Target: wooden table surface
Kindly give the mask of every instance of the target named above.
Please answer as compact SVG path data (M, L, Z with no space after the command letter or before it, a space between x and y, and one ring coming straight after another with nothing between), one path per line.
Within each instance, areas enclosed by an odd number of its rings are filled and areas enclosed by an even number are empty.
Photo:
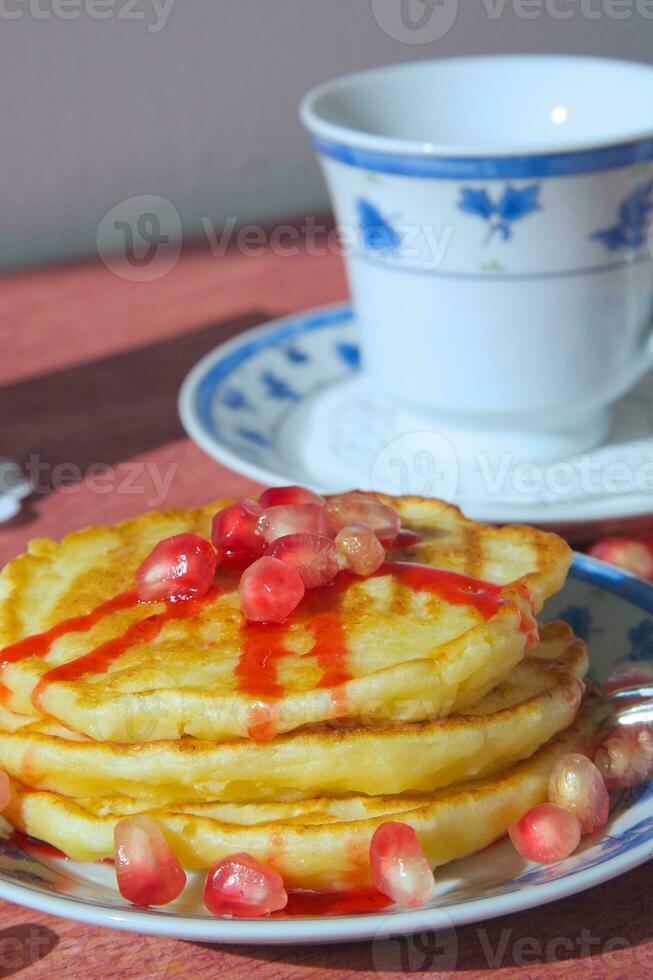
M24 549L27 539L40 535L59 536L84 524L118 520L154 506L184 506L249 490L255 485L211 461L185 437L176 414L176 392L185 374L200 357L231 335L273 317L346 297L346 285L340 261L336 257L227 255L216 259L203 251L190 251L165 277L149 282L127 282L97 262L22 273L0 280L0 452L30 466L38 478L38 492L11 524L0 525L0 564ZM264 978L401 976L402 972L473 978L495 971L503 977L558 977L635 978L653 976L653 916L650 911L651 867L646 865L613 882L537 910L458 929L442 946L417 938L401 951L397 943L299 947L229 947L187 943L88 927L0 902L0 976L88 978L105 977L256 977Z

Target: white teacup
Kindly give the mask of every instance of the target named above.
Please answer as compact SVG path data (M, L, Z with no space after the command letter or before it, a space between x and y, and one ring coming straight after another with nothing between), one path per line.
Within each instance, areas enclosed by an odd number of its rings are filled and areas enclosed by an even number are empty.
M653 68L633 63L580 57L498 56L409 63L349 75L320 86L304 97L300 115L311 133L329 185L344 245L352 294L363 337L364 367L376 388L454 437L489 450L526 447L531 459L559 458L595 446L609 430L609 406L653 365L653 278L651 220L653 213Z

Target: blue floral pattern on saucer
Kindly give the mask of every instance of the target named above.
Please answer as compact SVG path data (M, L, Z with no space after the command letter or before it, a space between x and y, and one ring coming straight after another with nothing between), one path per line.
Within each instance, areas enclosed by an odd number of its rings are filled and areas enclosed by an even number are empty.
M321 386L343 380L360 370L360 350L356 328L349 308L342 306L285 323L274 335L264 334L249 342L239 338L220 349L227 352L204 371L194 398L194 409L198 413L207 438L218 439L235 454L246 455L255 466L276 455L277 435L293 410L311 394L317 383Z

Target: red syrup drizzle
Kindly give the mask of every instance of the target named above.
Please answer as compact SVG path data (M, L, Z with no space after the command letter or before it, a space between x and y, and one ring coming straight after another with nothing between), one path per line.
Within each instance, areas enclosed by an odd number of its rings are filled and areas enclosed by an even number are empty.
M338 689L352 676L346 669L348 651L346 636L339 613L341 597L352 583L361 579L343 571L330 585L310 590L300 605L298 613L283 624L245 624L241 629L243 650L236 672L241 692L267 699L258 703L250 714L249 736L256 741L267 741L277 734L273 719L275 700L282 696L283 690L277 675L279 662L291 653L285 643L291 624L303 625L314 634L314 644L304 656L314 657L325 672L317 686L331 689L334 709L338 715L346 714L346 699ZM386 561L373 577L390 575L414 591L432 593L452 605L473 606L486 621L490 618L507 602L502 593L504 587L469 577L459 573L410 562ZM531 629L531 622L522 613L521 625L526 633Z
M406 528L401 528L395 540L392 545L392 549L407 548L413 547L421 542L421 536L416 532Z
M284 644L290 623L299 621L294 618L285 624L246 624L242 627L243 649L236 670L239 690L264 699L253 709L249 734L252 738L267 740L276 734L272 719L274 700L284 693L277 676L278 662L291 653ZM342 572L332 585L310 591L301 605L301 620L314 634L314 644L305 655L315 657L324 672L318 686L332 689L334 706L340 715L344 709L343 698L337 689L351 677L345 666L348 652L346 638L339 615L340 597L357 577ZM189 619L221 592L215 586L206 596L168 603L165 611L145 618L133 624L120 636L102 644L81 657L53 668L40 679L32 694L32 701L38 708L46 687L53 682L75 681L87 673L103 673L135 644L150 642L158 636L167 621ZM391 575L415 591L434 594L451 604L474 606L487 621L505 602L501 586L470 578L459 573L408 562L386 561L374 576ZM87 614L62 621L47 631L24 639L0 651L1 666L33 656L45 656L58 638L67 634L87 631L107 615L140 604L135 592L131 589L99 605ZM521 613L521 627L534 643L534 620L528 614Z
M336 916L360 914L368 914L381 911L391 905L393 901L371 887L361 887L335 892L320 892L297 890L288 892L288 903L284 909L271 914L273 918L320 916Z
M28 854L43 857L69 860L67 855L53 845L14 829L7 839L9 843Z
M32 694L32 700L37 708L45 689L53 681L74 681L88 673L105 673L112 663L136 643L150 642L158 636L166 622L190 618L209 602L215 599L221 591L214 586L205 596L167 603L165 612L149 616L133 624L120 636L97 647L81 657L60 665L47 672L39 681ZM95 607L90 613L61 621L49 630L26 638L0 650L0 667L34 656L44 657L50 650L58 638L71 633L86 632L103 619L114 612L141 605L147 607L150 603L141 603L134 590L128 590Z
M435 594L451 605L471 605L487 620L497 613L509 600L502 594L508 586L495 584L469 577L459 573L410 562L386 561L375 574L377 576L389 573L415 591ZM532 613L519 609L520 618L519 627L520 631L526 634L528 646L537 646L539 639L537 622ZM523 596L527 603L531 603L530 593L522 582L513 587Z
M71 633L85 632L89 630L106 616L114 612L129 608L139 604L135 590L130 590L122 593L99 605L87 614L63 620L47 631L33 635L6 647L0 651L0 659L1 667L34 656L44 657L50 650L58 638Z
M42 676L32 692L32 702L38 709L45 689L53 682L69 682L78 680L87 673L101 674L106 672L113 663L133 646L139 643L149 643L157 637L167 622L178 621L191 618L207 604L215 599L221 592L214 586L207 594L200 597L167 602L165 611L145 618L134 623L121 635L100 645L83 656L55 667Z
M301 619L292 617L283 624L259 623L245 623L241 628L242 652L235 672L238 679L238 688L241 692L266 699L257 703L250 712L248 734L254 741L269 741L278 733L273 716L276 701L285 691L278 680L277 670L280 660L294 653L285 644L290 626L296 623L303 625L314 634L314 644L304 655L316 658L324 673L317 686L335 689L352 676L345 670L347 650L345 633L338 612L340 594L345 591L351 577L343 573L330 585L308 591L301 605ZM343 698L338 690L332 690L332 697L335 712L343 714Z
M292 652L283 645L288 626L269 623L244 623L240 631L242 650L235 671L239 691L265 699L257 702L249 712L248 736L254 741L263 742L271 740L278 733L273 716L275 700L283 694L283 689L277 678L277 663Z
M251 695L275 698L284 692L277 678L277 665L280 659L292 653L283 645L287 632L287 624L278 625L271 623L248 623L241 627L240 633L242 644L242 651L235 672L238 679L238 689Z
M452 605L471 605L487 620L497 612L505 602L501 595L503 586L471 578L459 573L416 563L396 561L386 561L375 574L376 577L390 574L416 592L427 592L435 595Z
M318 683L318 687L335 688L351 679L352 675L346 670L346 660L348 653L347 641L343 626L337 611L330 612L326 611L317 614L308 624L314 636L314 645L304 656L315 658L320 666L325 672Z

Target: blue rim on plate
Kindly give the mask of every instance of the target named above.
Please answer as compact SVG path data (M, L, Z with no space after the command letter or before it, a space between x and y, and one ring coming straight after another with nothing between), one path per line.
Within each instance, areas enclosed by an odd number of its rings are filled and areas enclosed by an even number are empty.
M607 831L586 839L578 852L566 860L549 866L530 866L521 861L516 872L502 879L496 870L497 854L513 853L506 841L491 850L455 863L437 871L435 903L422 909L343 917L234 920L215 918L174 905L155 911L138 910L122 900L115 889L110 868L20 856L10 842L0 846L0 896L27 907L94 924L150 934L224 943L280 944L390 938L401 933L445 929L534 907L578 893L630 870L653 857L653 784L647 783L616 795ZM564 590L547 603L544 619L565 618L590 645L591 672L599 682L620 662L653 662L653 587L633 576L588 557L578 555Z

